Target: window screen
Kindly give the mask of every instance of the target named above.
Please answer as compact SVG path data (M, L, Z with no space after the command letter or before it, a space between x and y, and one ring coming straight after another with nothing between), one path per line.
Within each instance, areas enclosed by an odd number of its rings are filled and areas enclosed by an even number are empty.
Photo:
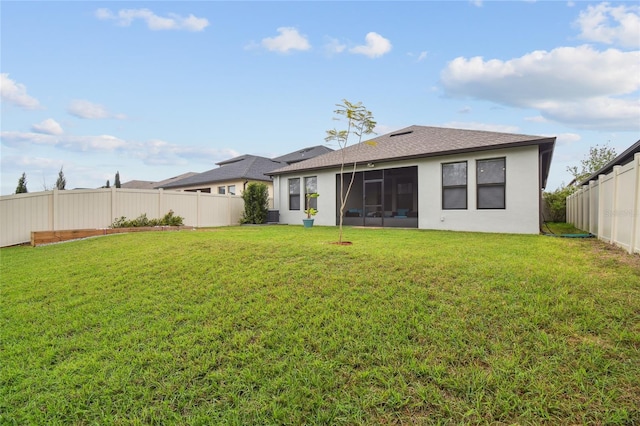
M505 209L505 204L506 161L505 158L499 158L497 159L481 160L477 162L477 209Z
M467 162L456 162L456 163L442 164L442 209L467 209Z
M305 203L306 201L306 194L312 194L317 193L317 176L307 177L304 179L305 183ZM310 207L317 210L317 198L311 198L309 201ZM306 210L306 205L305 208Z
M300 178L288 179L289 187L289 210L300 210Z

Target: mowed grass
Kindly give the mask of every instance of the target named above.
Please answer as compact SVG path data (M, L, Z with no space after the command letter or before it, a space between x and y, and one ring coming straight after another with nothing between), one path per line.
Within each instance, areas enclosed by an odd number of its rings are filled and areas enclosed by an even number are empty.
M260 425L459 424L640 424L640 260L594 239L576 240L549 237L405 230L346 229L345 238L354 245L338 247L336 228L285 226L245 226L202 231L142 233L104 237L35 248L21 247L1 249L1 367L0 424L200 424Z

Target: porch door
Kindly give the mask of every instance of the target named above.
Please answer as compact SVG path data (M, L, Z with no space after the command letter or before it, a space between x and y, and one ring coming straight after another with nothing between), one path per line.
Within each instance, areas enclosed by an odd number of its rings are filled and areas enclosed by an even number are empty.
M369 180L364 182L364 192L363 196L364 200L364 226L383 226L383 218L384 214L383 203L384 199L383 192L383 179L378 180Z

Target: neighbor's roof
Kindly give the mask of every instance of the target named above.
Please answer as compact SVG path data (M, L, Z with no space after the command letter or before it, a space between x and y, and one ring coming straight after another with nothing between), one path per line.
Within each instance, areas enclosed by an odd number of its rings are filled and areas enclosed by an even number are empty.
M640 153L640 140L639 140L626 150L604 166L583 180L579 185L585 185L590 181L597 178L598 176L602 174L606 175L612 171L614 166L618 165L622 166L632 161L636 153Z
M194 172L188 172L183 174L157 182L152 181L132 180L121 184L121 188L130 189L154 189L164 184L166 184L189 177L198 174Z
M177 181L167 184L159 185L155 186L167 189L235 180L241 179L263 181L271 181L271 178L265 174L283 164L268 158L251 155L243 155L218 163L220 167Z
M306 161L292 164L273 171L267 174L275 175L301 171L315 170L340 166L343 153L345 164L377 162L418 158L484 150L531 145L540 145L543 153L542 180L544 187L548 173L555 141L555 137L538 136L492 132L488 131L455 129L413 125L409 127L386 134L358 144L349 146L343 150L337 150Z
M282 162L287 164L291 164L295 163L319 156L333 151L333 149L322 145L315 146L306 148L278 157L272 158L276 161Z
M264 157L252 155L243 155L227 160L215 164L221 167L197 174L187 178L161 185L156 184L154 188L179 188L188 187L196 185L204 185L218 182L238 180L253 180L269 182L273 179L267 173L278 168L333 151L331 149L323 146L316 146L306 148L278 157L271 159Z

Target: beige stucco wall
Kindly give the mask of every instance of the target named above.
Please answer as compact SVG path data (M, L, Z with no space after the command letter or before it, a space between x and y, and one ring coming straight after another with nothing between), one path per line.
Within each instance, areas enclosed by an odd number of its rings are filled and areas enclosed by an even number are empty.
M493 150L413 160L388 162L376 164L375 169L384 169L414 166L418 166L418 206L419 214L418 228L423 229L534 234L539 233L539 211L540 199L538 146L523 147ZM338 168L327 170L276 176L274 180L275 189L274 208L279 210L280 223L301 224L304 216L303 211L290 211L288 205L288 178L318 176L318 213L315 217L315 225L336 226L336 176ZM476 160L506 157L506 209L481 210L476 208ZM465 210L442 210L442 191L441 164L456 161L468 161L467 201L469 207ZM372 170L363 166L357 171Z

